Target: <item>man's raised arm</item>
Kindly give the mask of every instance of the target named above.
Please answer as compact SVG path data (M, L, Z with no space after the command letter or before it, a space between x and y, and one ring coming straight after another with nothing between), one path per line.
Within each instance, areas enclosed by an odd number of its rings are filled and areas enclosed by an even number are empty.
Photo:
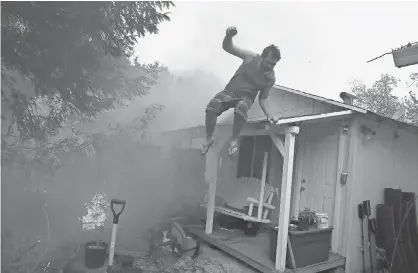
M237 46L233 44L232 37L234 37L237 33L237 31L235 27L229 27L226 31L226 35L223 41L223 49L227 52L231 54L244 60L244 62L247 61L251 60L252 58L256 56L257 55L253 52L249 50L240 48Z

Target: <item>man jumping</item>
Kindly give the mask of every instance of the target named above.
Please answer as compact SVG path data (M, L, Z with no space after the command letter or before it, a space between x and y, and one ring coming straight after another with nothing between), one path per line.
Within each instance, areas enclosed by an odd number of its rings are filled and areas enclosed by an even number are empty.
M259 92L259 101L261 108L270 122L277 122L277 118L272 116L268 109L266 101L270 91L275 82L274 68L276 64L281 58L280 50L274 45L267 46L260 55L245 49L240 48L233 44L232 37L236 35L237 31L235 27L231 27L226 30L226 35L223 41L223 49L227 52L237 57L241 58L243 62L237 70L223 91L219 92L207 105L205 123L207 136L206 143L201 146L202 155L205 155L214 142L213 135L217 121L217 117L230 108L234 107L234 114L233 131L229 149L229 155L234 155L238 150L238 138L241 130L247 119L247 113L253 104L256 97Z

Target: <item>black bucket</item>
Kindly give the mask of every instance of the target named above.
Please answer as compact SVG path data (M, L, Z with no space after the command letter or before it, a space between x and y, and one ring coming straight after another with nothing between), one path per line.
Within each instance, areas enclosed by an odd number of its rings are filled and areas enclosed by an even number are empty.
M97 243L97 241L91 241L93 242L88 242L85 244L85 248L84 263L85 267L89 269L95 269L100 268L104 266L106 260L108 247L109 246L107 243L101 242Z

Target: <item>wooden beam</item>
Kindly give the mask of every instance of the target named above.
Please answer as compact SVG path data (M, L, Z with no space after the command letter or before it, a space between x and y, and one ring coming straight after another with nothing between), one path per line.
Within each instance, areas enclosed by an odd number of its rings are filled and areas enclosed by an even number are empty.
M260 186L259 201L258 206L257 217L258 221L261 221L262 217L264 200L265 188L267 170L268 152L265 152L264 155L262 173L262 177Z
M342 243L339 240L339 235L342 231L342 227L340 227L340 213L342 198L342 192L345 185L342 185L341 181L341 177L343 173L347 171L346 167L348 159L348 134L349 130L348 125L344 125L340 128L339 137L339 143L338 152L336 181L334 205L332 226L334 227L332 234L332 251L336 253L341 253L340 247L338 246Z
M208 194L208 198L206 214L206 234L211 234L213 230L213 222L215 207L216 187L219 170L222 164L222 159L221 152L226 143L226 139L218 138L210 149L206 155L206 159L205 180L209 185Z
M284 125L293 123L304 122L315 122L319 120L326 120L339 118L350 115L354 113L352 110L344 110L346 111L341 111L321 114L317 115L303 116L290 118L286 118L279 120L273 127L269 124L265 124L261 122L255 123L246 123L242 130L241 135L267 135L269 130L273 130L276 134L285 134L289 132L295 133L299 133L299 128L296 126L276 126L279 125ZM205 126L197 126L195 127L187 128L176 130L163 132L163 136L168 137L182 138L186 137L190 137L194 138L199 137L206 137ZM232 124L217 124L215 131L215 136L228 135L232 135Z
M274 129L270 124L264 123L246 123L240 134L242 136L247 136L268 135L271 130L277 134L281 135L285 134L289 132L294 133L298 133L300 129L296 126L274 126ZM187 128L174 131L164 132L164 137L173 139L194 138L206 137L206 130L204 126L196 126L198 127ZM216 126L214 134L215 137L228 137L232 136L232 124L221 124Z
M315 115L303 116L299 117L287 118L279 120L275 125L281 125L285 124L301 122L314 120L315 121L322 119L326 119L351 115L353 114L353 111L349 110L344 110L346 111L342 111L327 113Z
M292 183L293 171L294 154L295 140L295 134L291 133L287 133L285 140L285 153L283 165L282 182L280 196L279 216L279 220L277 242L276 254L275 267L276 270L284 271L286 262L287 242L289 221L290 205Z
M342 241L342 248L341 252L344 256L348 256L348 249L353 243L350 235L352 231L357 225L352 221L352 217L357 211L357 204L355 204L354 195L357 189L356 183L358 183L357 179L359 177L357 173L359 168L357 168L356 164L356 160L361 148L361 134L358 133L360 126L360 119L354 119L350 127L350 138L348 148L349 152L347 166L348 173L345 196L345 205L343 208L343 215L345 216L340 222L340 226L343 227L343 234L339 236Z
M269 134L273 142L279 151L282 155L284 157L285 150L283 141L275 134L276 133L271 132Z
M299 212L301 194L300 190L302 185L303 173L304 157L303 155L307 145L306 140L309 136L307 133L307 128L302 126L300 136L296 145L295 150L295 159L296 161L294 167L294 174L295 172L294 180L292 184L291 210L291 217L297 217Z
M269 124L265 124L265 127L268 132L272 132L279 135L284 135L288 133L297 134L299 134L300 128L297 126L275 125Z

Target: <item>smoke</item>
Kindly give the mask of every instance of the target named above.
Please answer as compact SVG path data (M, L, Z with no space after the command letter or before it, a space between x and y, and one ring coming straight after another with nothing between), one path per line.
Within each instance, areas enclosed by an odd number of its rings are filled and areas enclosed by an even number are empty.
M197 70L177 75L165 75L166 78L163 84L156 86L149 98L151 102L159 102L165 105L165 109L159 114L151 125L150 130L157 132L195 126L204 124L204 117L206 105L213 96L224 88L222 81L213 74L206 72Z
M136 250L144 248L144 234L164 217L175 214L182 209L185 202L192 203L198 200L198 194L204 184L204 159L196 151L175 152L168 159L162 146L165 140L159 136L162 131L204 124L204 109L212 96L223 89L223 84L212 74L198 71L180 75L163 74L158 85L151 90L150 95L133 100L128 107L119 107L114 111L102 114L95 123L78 125L76 129L86 134L98 132L114 134L103 138L96 147L96 153L88 157L75 152L65 152L57 155L61 164L54 177L46 176L42 171L35 169L29 171L17 166L7 166L2 169L2 240L5 254L7 248L11 257L15 257L21 251L39 240L38 252L48 249L45 259L57 254L56 250L62 245L95 240L100 238L109 243L112 226L112 215L108 211L102 234L83 231L83 218L87 217L85 204L91 201L93 196L99 197L97 193L103 193L107 202L114 198L126 200L126 207L120 217L116 248ZM136 134L116 134L108 129L109 123L129 126L133 120L144 113L145 109L155 103L165 105L164 109L156 113L156 118L150 121L148 128L147 141L139 141ZM47 204L51 239L47 240L48 230L42 208Z

